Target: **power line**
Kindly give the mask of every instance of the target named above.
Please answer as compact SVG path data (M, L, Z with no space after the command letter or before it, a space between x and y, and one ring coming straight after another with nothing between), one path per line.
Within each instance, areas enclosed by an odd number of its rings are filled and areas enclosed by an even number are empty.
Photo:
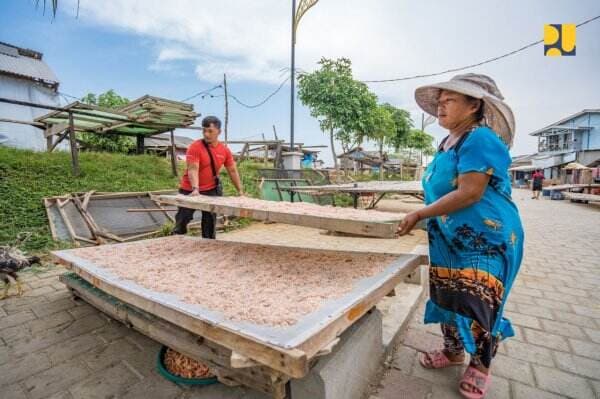
M456 68L449 69L444 71L434 73L417 75L405 77L379 80L364 80L363 83L381 83L403 81L417 79L421 78L432 77L473 68L479 66L496 61L500 59L505 58L537 45L544 42L542 40L538 40L508 53L482 61L478 63ZM594 21L600 19L600 14L598 16L591 18L576 25L576 27L579 27Z
M204 94L208 94L213 91L217 89L222 87L221 83L207 90L202 91L195 94L182 100L181 101L181 102L185 102Z
M290 80L290 77L287 77L286 79L282 81L280 85L271 93L261 101L259 103L251 105L245 103L238 99L235 95L231 94L228 94L228 97L232 98L235 101L240 105L242 106L250 109L257 108L263 105L268 101L281 90L286 83Z

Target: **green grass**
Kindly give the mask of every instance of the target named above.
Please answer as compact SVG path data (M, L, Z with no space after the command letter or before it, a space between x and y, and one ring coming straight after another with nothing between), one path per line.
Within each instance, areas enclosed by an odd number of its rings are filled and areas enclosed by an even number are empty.
M80 154L81 177L72 177L70 155L65 152L46 153L14 149L0 146L0 245L13 244L19 233L32 233L22 249L32 252L41 253L66 246L52 241L42 200L46 197L91 190L111 192L124 191L146 191L178 188L178 178L172 176L170 164L166 159L148 155L132 156L109 153L97 153L89 152ZM258 196L258 190L256 186L257 172L261 165L243 162L239 167L245 189L249 195ZM223 182L226 195L233 195L236 191L224 172Z

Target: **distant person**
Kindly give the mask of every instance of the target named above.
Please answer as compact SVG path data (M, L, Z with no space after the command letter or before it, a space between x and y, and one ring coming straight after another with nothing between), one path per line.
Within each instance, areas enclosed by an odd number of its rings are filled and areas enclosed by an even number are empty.
M542 192L543 184L543 180L545 179L544 175L541 170L538 169L533 173L532 178L532 188L533 194L532 199L539 199L540 193Z
M180 182L179 194L193 196L203 195L214 196L222 196L222 187L219 178L219 172L224 165L238 193L243 196L243 191L239 174L232 154L229 148L218 140L221 132L221 122L216 116L207 116L202 121L203 139L194 141L187 149L186 158L187 169ZM193 219L194 209L179 207L175 217L175 226L172 234L186 234L189 222ZM216 239L216 214L202 211L201 229L203 238Z
M425 323L440 323L443 336L443 348L433 348L418 355L422 368L434 369L463 365L466 352L470 354L470 362L457 387L463 398L482 399L489 390L491 378L490 371L499 342L514 335L510 321L503 316L506 301L521 265L524 234L518 210L512 199L508 169L512 161L509 152L515 130L514 117L494 81L488 76L470 73L453 77L450 81L418 88L415 93L416 102L427 113L437 117L441 126L449 131L422 178L426 207L406 215L398 230L400 235L407 234L421 220L426 219L429 241L430 268L429 275L430 299L427 303L424 318Z

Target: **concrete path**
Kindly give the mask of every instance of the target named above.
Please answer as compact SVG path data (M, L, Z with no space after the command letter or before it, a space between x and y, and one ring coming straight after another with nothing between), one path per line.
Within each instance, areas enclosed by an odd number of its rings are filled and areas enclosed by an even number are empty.
M502 344L492 366L493 386L487 398L545 399L566 397L587 399L600 398L600 282L600 209L594 206L574 204L567 201L531 200L527 191L518 190L514 195L520 209L526 232L526 252L521 271L507 303L507 314L516 327L516 336ZM419 366L416 351L442 347L442 340L438 325L423 326L423 308L422 304L403 336L393 360L372 399L425 398L460 398L456 388L464 367L440 371L426 370Z
M600 212L594 208L561 201L531 201L526 198L527 193L519 191L516 196L521 207L527 235L527 252L523 269L509 301L509 314L517 328L517 337L502 347L494 365L494 386L491 398L553 398L560 397L587 398L600 397L600 292L596 289L600 283ZM260 399L264 396L242 388L229 388L219 385L203 388L182 388L163 379L154 369L159 344L110 320L85 303L74 301L56 277L65 271L57 266L38 273L22 274L28 288L24 297L0 301L0 397L10 399L140 398L191 399ZM415 398L455 398L457 372L427 372L415 365L416 350L440 345L438 329L422 326L420 310L404 335L393 362L373 396L380 399ZM402 252L403 246L412 247L426 238L420 232L403 242L322 235L318 231L291 226L257 224L249 229L224 235L224 239L253 240L287 245L295 243L318 248L331 245L335 248L389 252Z

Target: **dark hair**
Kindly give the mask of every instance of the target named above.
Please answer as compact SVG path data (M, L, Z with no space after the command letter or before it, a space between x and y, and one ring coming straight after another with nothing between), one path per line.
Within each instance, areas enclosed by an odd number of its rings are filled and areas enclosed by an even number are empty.
M475 118L477 122L481 122L484 118L484 105L483 100L475 98L471 96L467 95L464 96L468 99L466 100L471 103L478 102L479 106L477 110L474 115L474 119Z
M201 122L202 127L207 128L211 126L212 125L218 129L221 129L221 123L220 119L215 116L205 116L207 117L203 118L202 123Z

